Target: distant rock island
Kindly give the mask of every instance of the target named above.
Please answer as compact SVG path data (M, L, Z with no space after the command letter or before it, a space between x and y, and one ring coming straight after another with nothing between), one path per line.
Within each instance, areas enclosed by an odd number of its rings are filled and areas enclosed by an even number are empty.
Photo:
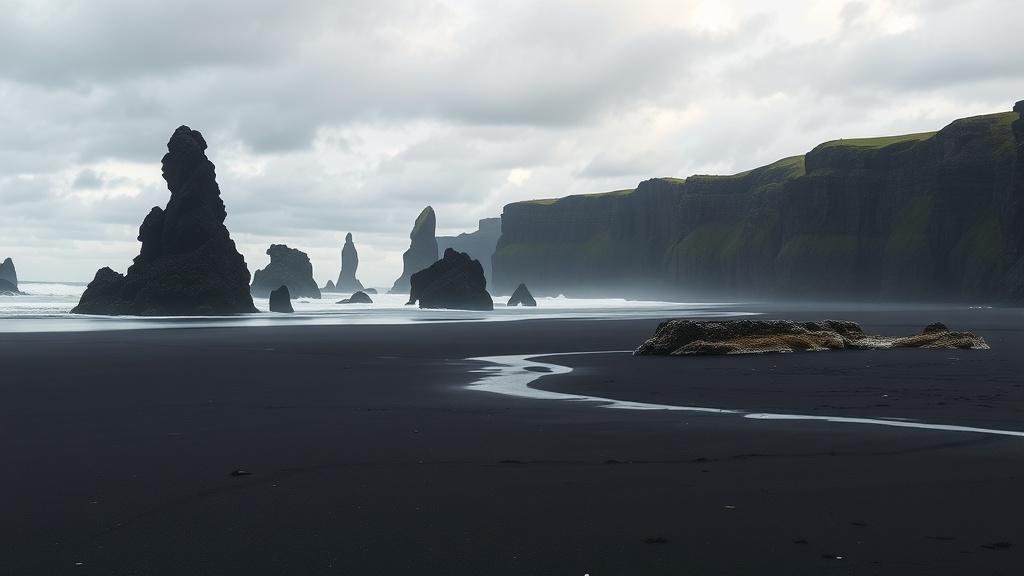
M162 171L171 195L165 209L154 207L140 226L138 239L143 245L125 276L106 267L100 269L87 287L72 313L89 314L154 316L225 315L256 312L249 290L249 273L244 259L237 250L224 223L226 212L215 177L215 167L205 154L207 143L198 131L182 126L175 131L167 145L168 153L162 158Z
M362 291L357 291L351 295L351 296L335 303L339 304L372 304L373 302L369 295Z
M332 280L328 280L324 287L321 288L321 293L332 293L337 292L336 286Z
M469 310L493 310L493 299L486 289L486 281L481 263L465 254L449 248L445 251L443 258L425 269L413 274L410 280L411 286L409 304L415 304L418 300L420 308L439 308Z
M734 320L718 321L696 320L672 320L661 323L657 328L654 336L642 344L634 351L634 355L695 355L838 350L842 349L927 348L970 349L989 349L984 339L969 332L953 332L940 322L927 326L920 334L902 337L866 335L858 324L850 321L830 320L819 322L797 322L786 320Z
M537 303L535 299L525 284L520 283L507 302L506 306L517 306L519 305L531 307L535 307Z
M468 233L463 233L453 237L449 236L438 236L437 240L439 253L443 253L447 248L452 248L457 251L466 253L472 258L480 261L484 271L484 275L488 283L492 283L492 257L501 234L501 218L485 218L478 221L478 230Z
M436 227L436 217L433 208L428 205L418 216L410 234L410 247L403 255L403 274L398 278L389 292L402 294L410 292L410 278L412 274L428 267L438 261L438 245L435 237Z
M295 298L303 297L319 299L321 295L320 290L313 278L313 270L311 262L307 254L300 250L292 248L282 244L271 244L266 253L271 257L270 263L263 269L256 271L253 275L251 290L253 296L264 298L270 297L271 292L282 286L288 286L290 297Z
M1017 102L1012 112L958 119L937 132L825 142L809 152L731 176L692 176L686 179L658 178L642 182L634 189L508 204L503 208L501 236L493 257L493 289L508 293L522 281L537 295L606 296L646 293L662 297L714 299L904 301L1024 303L1024 102Z
M0 294L9 295L13 295L20 294L16 270L12 258L8 257L0 264Z
M358 254L354 244L352 234L347 232L341 255L341 269L339 275L338 281L335 285L336 290L340 292L354 292L363 290L363 286L356 277L356 273L359 263Z

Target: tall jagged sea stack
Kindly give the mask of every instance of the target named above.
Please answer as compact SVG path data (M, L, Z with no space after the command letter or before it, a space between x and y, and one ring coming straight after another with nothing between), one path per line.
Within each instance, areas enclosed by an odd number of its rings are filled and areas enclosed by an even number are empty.
M358 255L352 238L352 234L348 232L341 254L341 268L337 284L335 286L339 292L354 292L363 290L364 287L355 275L359 264Z
M237 250L224 223L226 212L215 177L215 167L205 154L207 143L198 131L182 125L173 133L167 146L169 152L162 158L162 171L171 195L165 209L154 207L145 218L139 230L140 252L125 276L106 267L99 270L72 312L84 314L166 316L223 315L256 312L249 290L250 276L243 257Z
M391 288L390 293L410 293L410 278L414 273L427 268L438 261L438 245L435 234L436 230L436 217L432 207L427 206L418 216L410 234L410 247L403 255L403 273Z

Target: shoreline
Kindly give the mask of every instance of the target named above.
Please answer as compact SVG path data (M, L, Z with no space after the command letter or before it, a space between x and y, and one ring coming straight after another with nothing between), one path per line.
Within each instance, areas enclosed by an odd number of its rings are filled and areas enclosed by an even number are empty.
M973 433L855 426L796 420L772 421L663 410L600 410L590 403L517 398L468 389L488 368L474 357L573 353L556 359L573 371L537 379L534 388L641 402L804 409L829 404L852 416L929 415L982 425L1024 421L1019 351L1024 329L1015 316L885 312L843 315L870 330L888 333L936 321L984 335L992 351L915 350L685 358L643 357L585 352L631 349L651 335L660 319L560 320L392 325L235 327L64 333L0 333L0 458L12 465L0 482L0 535L9 550L0 559L0 572L16 574L274 574L287 573L490 574L745 573L772 574L1012 574L1024 562L1019 487L1024 478L1024 440ZM899 407L864 406L860 391L874 387L900 391ZM825 318L812 310L796 319Z

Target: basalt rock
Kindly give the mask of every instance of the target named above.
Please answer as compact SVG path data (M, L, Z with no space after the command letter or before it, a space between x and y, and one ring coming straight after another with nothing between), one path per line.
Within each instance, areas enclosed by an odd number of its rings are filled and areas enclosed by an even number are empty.
M483 267L485 277L490 285L492 283L492 258L498 241L501 236L501 218L485 218L478 221L478 229L472 232L459 234L458 236L441 236L437 237L439 253L443 253L448 247L460 252L465 252L472 258L480 261Z
M654 335L634 351L634 355L696 355L838 350L843 349L882 349L907 347L932 348L989 349L984 339L969 332L951 332L940 322L928 325L921 334L902 337L866 335L858 324L850 321L830 320L819 322L797 322L786 320L735 320L717 321L695 320L670 320L660 324Z
M410 235L410 247L403 255L403 273L395 282L389 293L410 293L410 279L413 274L425 269L438 261L438 244L435 236L436 226L436 218L432 207L427 206L417 218Z
M440 308L470 310L493 310L493 299L486 289L486 281L481 263L465 254L449 248L445 252L443 258L427 268L413 274L410 280L411 286L409 304L419 303L420 308Z
M537 302L524 283L520 283L511 296L506 305L509 306L516 306L520 305L527 306L536 306Z
M138 240L142 242L140 252L124 276L107 267L101 268L87 287L73 313L120 315L225 315L256 312L249 290L250 276L243 257L237 250L224 223L226 212L215 177L215 167L205 154L207 144L200 133L184 125L175 131L167 145L168 152L162 159L162 172L171 195L165 209L154 207L140 226Z
M335 303L342 304L353 304L357 303L364 304L372 304L373 302L369 295L362 291L358 291L354 293L349 297Z
M0 279L9 283L12 288L8 289L14 292L18 292L18 282L16 270L12 259L8 257L0 264Z
M271 291L283 285L288 287L290 295L297 298L306 297L320 299L320 291L312 275L313 271L311 262L307 254L299 250L283 245L271 244L266 253L272 258L267 267L254 273L251 290L253 295L259 297L268 297Z
M341 268L336 288L339 292L350 292L363 290L363 286L355 276L359 263L358 258L358 254L354 245L351 233L348 233L341 253Z
M319 290L323 293L332 293L338 291L335 284L332 280L328 280L325 286Z
M269 309L271 312L292 313L294 312L288 287L283 285L269 293Z

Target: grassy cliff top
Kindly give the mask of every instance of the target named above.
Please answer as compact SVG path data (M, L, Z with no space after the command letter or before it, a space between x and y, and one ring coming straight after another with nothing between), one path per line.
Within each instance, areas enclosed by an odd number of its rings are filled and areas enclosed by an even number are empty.
M842 146L869 149L880 149L895 144L912 141L919 141L926 140L937 134L937 131L901 135L870 138L841 139L826 142L820 145L819 148L836 147Z
M614 196L623 196L628 195L635 191L635 189L624 189L615 191L587 194L578 194L560 198L535 199L519 202L524 204L545 205L553 204L566 198L594 198Z
M1010 124L1021 115L1015 112L1005 112L958 119L942 130L967 128L976 132L988 132L990 136L989 144L996 144L996 148L988 152L1003 153L1003 148L1013 143L1013 139ZM740 179L757 172L767 173L784 178L798 177L805 174L805 155L798 155L781 159L775 162L732 175L693 175L688 179L703 180L717 180ZM868 138L841 139L824 142L814 149L841 147L850 147L864 150L873 149L881 149L895 144L925 141L937 135L941 130L909 134ZM568 197L600 197L631 194L635 189L629 189L602 193L574 195ZM523 204L550 205L558 202L562 198L549 198L524 201ZM683 184L688 178L662 177L657 179L674 184ZM984 131L978 128L985 127Z

